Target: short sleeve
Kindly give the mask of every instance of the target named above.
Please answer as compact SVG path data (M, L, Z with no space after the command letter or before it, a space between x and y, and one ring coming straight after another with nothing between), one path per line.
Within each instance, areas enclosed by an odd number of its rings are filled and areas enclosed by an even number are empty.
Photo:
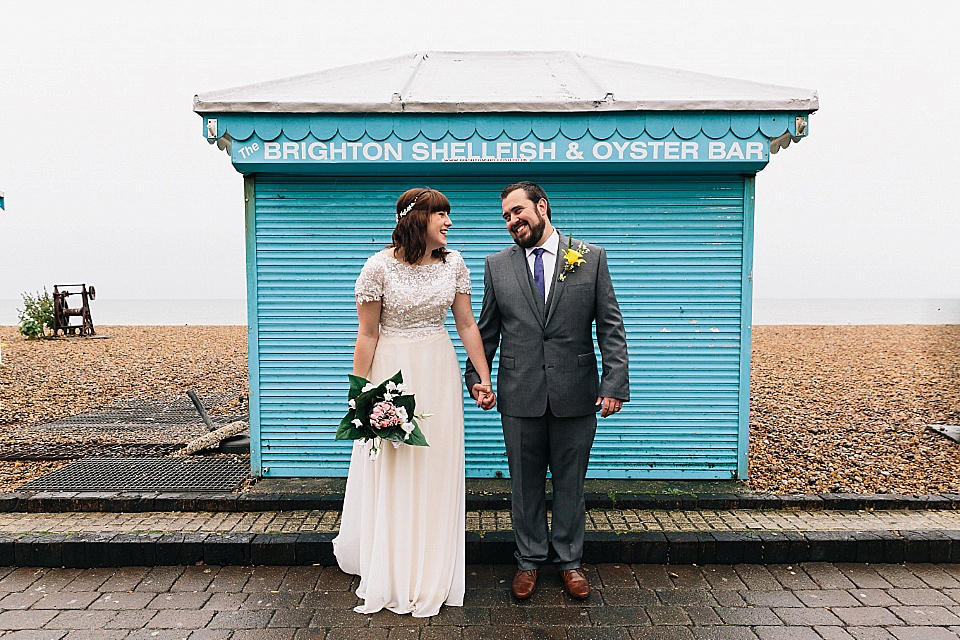
M379 259L379 255L373 255L365 263L359 275L355 284L355 294L358 303L372 302L381 300L383 296L385 271L383 261Z
M470 294L472 291L469 270L462 258L459 254L457 258L456 291L458 293Z

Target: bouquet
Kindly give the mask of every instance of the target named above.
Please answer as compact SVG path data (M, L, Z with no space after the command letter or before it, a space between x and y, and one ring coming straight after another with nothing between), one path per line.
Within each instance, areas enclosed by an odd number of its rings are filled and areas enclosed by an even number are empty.
M399 370L395 375L377 385L359 376L349 375L348 411L340 423L335 439L362 441L365 445L370 443L369 455L371 460L378 459L383 440L391 442L395 448L403 444L418 446L429 446L418 425L418 421L427 418L432 414L415 414L415 396L407 390Z

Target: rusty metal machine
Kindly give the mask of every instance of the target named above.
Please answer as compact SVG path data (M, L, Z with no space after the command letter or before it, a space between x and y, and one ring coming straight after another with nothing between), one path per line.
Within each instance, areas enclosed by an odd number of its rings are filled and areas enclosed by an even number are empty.
M54 317L53 335L57 336L59 331L63 331L64 335L72 335L89 336L96 335L90 312L89 301L95 300L96 294L94 287L83 284L71 284L69 285L53 285ZM72 295L81 295L81 306L77 308L68 308L67 298ZM69 319L73 316L80 316L81 324L72 326ZM68 291L65 287L79 287L81 291Z

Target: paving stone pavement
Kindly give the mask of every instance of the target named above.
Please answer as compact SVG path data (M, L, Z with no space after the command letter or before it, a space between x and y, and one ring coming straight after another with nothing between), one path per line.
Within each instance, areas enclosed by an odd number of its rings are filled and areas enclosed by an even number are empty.
M587 512L587 531L763 531L960 530L960 511L934 510L816 511L769 510L686 510L592 509ZM44 513L0 513L0 533L74 532L118 533L151 532L295 533L308 532L335 532L339 529L340 510L292 510L255 512L175 512L91 513L64 512ZM475 532L512 531L511 512L501 510L467 511L466 529Z
M960 564L806 564L796 565L721 565L687 566L600 564L586 567L595 590L586 602L573 601L562 592L556 572L544 569L538 591L529 602L515 602L508 593L512 565L468 565L465 607L445 607L439 616L425 620L383 612L368 616L353 613L357 580L334 567L214 566L202 565L98 569L0 568L0 639L92 639L287 640L406 639L509 640L514 638L587 640L591 639L910 640L960 639Z

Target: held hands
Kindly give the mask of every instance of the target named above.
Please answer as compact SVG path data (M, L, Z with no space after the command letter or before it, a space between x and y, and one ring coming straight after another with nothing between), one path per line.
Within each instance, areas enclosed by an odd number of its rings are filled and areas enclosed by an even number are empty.
M491 384L484 384L478 383L473 385L471 392L472 397L477 401L477 406L486 411L492 408L496 405L496 395L493 393Z
M619 412L623 405L623 401L619 399L610 397L598 397L595 405L601 409L601 417L607 417L616 413Z

